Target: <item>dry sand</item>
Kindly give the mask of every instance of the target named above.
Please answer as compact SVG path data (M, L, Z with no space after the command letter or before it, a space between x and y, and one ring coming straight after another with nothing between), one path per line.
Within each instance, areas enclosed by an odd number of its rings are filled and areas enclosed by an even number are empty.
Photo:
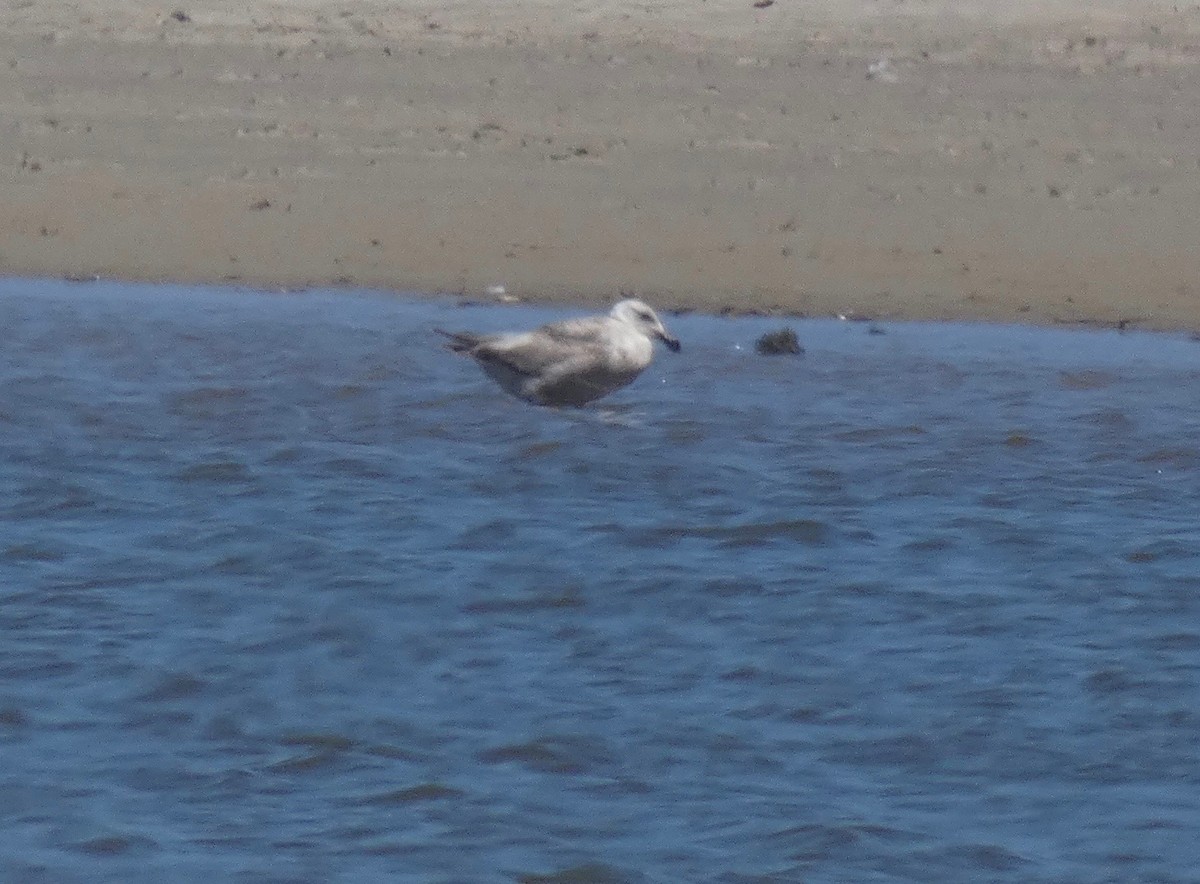
M1200 328L1200 6L1131 0L876 0L780 0L759 9L750 0L375 2L177 0L179 5L103 0L8 0L0 11L0 273L231 282L268 287L331 284L480 295L493 284L525 299L608 302L619 289L634 290L657 306L1044 322L1130 323L1155 328Z

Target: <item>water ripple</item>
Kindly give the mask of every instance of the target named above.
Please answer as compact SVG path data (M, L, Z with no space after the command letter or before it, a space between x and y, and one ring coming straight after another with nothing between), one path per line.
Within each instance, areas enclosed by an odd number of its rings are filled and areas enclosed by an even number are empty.
M507 398L434 341L434 325L497 329L563 315L346 293L294 295L8 281L0 292L0 747L0 880L343 880L485 881L646 882L1192 880L1197 865L1200 699L1199 411L1200 349L1183 337L898 324L875 336L856 323L795 322L807 357L787 363L755 357L752 342L777 321L672 317L687 346L596 410L538 410Z

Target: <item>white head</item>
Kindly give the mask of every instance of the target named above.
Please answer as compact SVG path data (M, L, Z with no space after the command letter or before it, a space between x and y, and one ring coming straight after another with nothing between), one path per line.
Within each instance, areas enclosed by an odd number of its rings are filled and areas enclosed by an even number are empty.
M681 346L678 339L669 334L653 309L639 299L626 299L617 303L611 310L610 315L614 319L631 325L637 328L650 339L657 338L663 341L670 350L678 352Z

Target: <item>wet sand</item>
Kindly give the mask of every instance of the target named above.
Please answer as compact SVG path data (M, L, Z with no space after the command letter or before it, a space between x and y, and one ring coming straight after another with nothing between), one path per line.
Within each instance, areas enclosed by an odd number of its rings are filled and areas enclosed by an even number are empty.
M984 0L747 2L700 0L645 5L601 0L511 3L250 2L233 11L217 0L171 5L74 0L18 0L0 9L0 274L232 282L265 287L340 285L485 296L490 286L526 300L604 302L629 289L662 308L1104 324L1200 330L1200 7L1130 0L1086 4L1053 0L993 13Z

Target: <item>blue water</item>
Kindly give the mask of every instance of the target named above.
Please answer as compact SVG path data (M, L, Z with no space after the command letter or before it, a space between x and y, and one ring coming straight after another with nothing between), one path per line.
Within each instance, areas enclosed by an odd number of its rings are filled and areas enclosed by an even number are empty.
M518 328L568 313L339 293L285 295L109 284L0 282L0 881L556 881L560 882L1197 881L1200 857L1200 345L1183 336L946 325L796 322L804 357L757 357L752 341L779 321L666 316L684 351L665 354L632 386L588 410L541 410L502 395L470 362L441 350L431 328Z

